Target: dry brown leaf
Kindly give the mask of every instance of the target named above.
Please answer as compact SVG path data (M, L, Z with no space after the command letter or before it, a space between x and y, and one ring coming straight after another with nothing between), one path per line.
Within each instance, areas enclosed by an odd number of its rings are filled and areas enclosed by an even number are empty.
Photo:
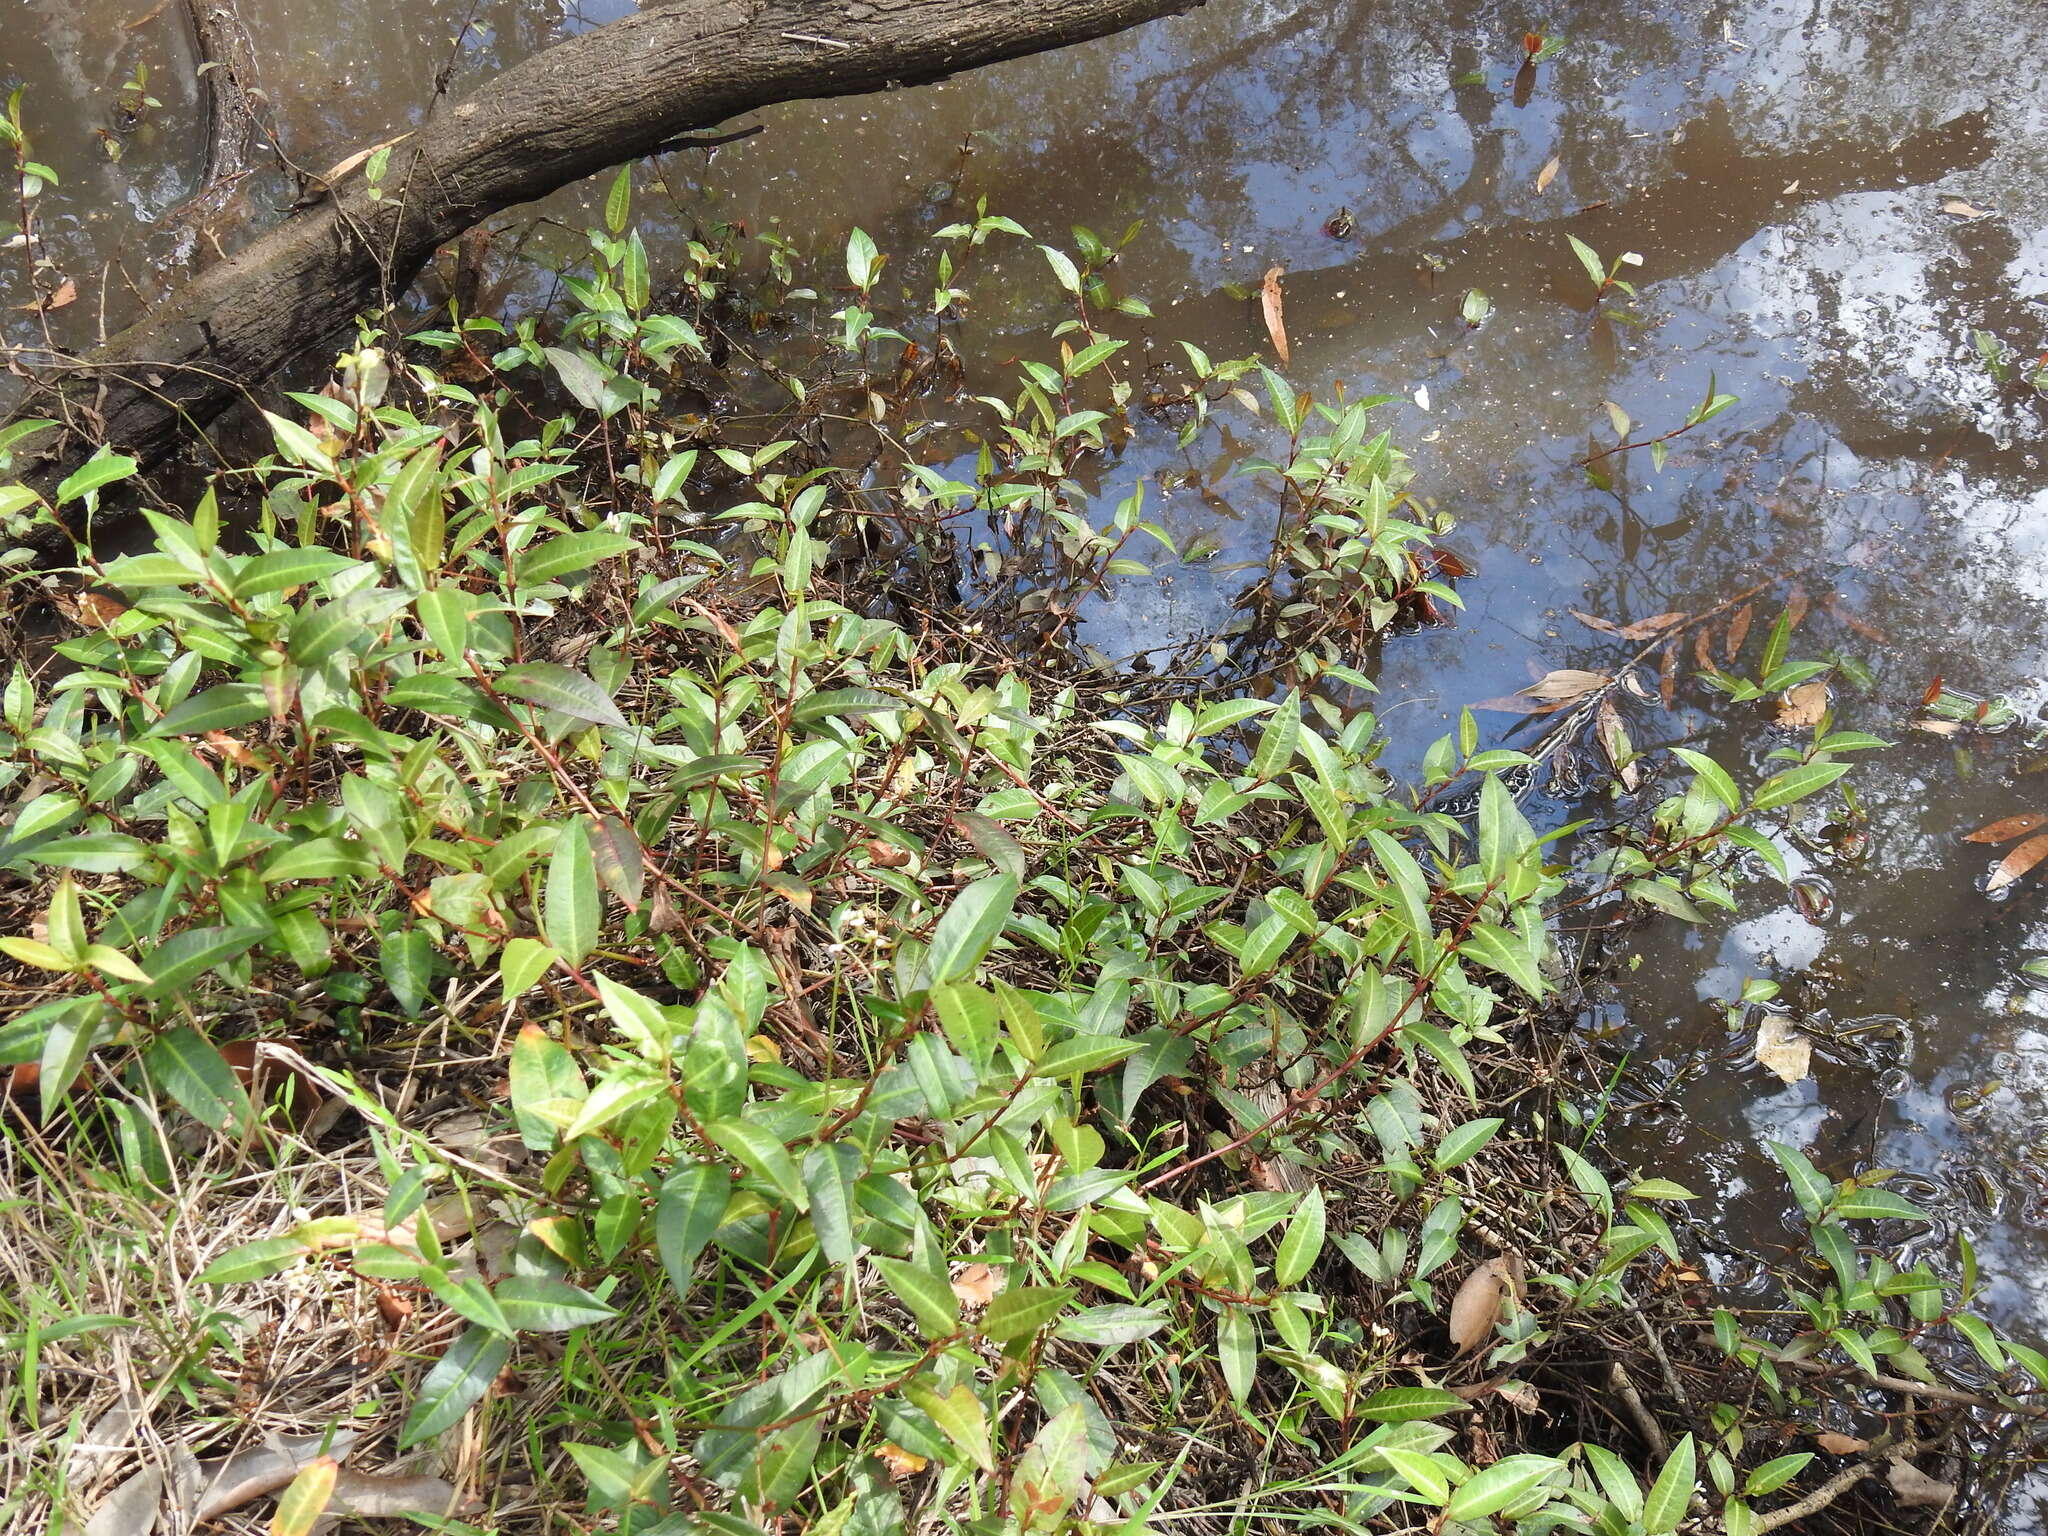
M1960 733L1964 727L1958 722L1928 718L1912 721L1912 728L1940 736L1952 736Z
M1967 221L1979 219L1990 216L1995 210L1979 208L1962 199L1950 198L1941 203L1941 211L1945 214Z
M1780 1014L1770 1013L1764 1015L1759 1026L1754 1052L1755 1060L1788 1084L1801 1082L1811 1073L1812 1042Z
M1870 1441L1832 1432L1819 1432L1812 1437L1821 1450L1831 1455L1842 1456L1857 1455L1870 1450Z
M42 301L40 307L45 313L66 307L76 301L77 289L74 281L67 279L57 290Z
M1535 181L1535 189L1539 194L1546 191L1560 169L1560 157L1554 156L1540 170Z
M342 1456L359 1436L353 1430L337 1430L331 1434L275 1437L271 1443L197 1465L196 1501L189 1512L192 1521L204 1523L290 1483L304 1467L323 1455Z
M1794 586L1788 597L1785 612L1788 633L1797 629L1802 622L1810 607L1810 599L1803 586Z
M1675 637L1663 646L1660 657L1658 696L1663 707L1668 710L1674 708L1678 663L1678 641Z
M126 1454L138 1428L146 1419L147 1407L144 1397L135 1387L125 1387L119 1399L95 1419L84 1438L71 1447L65 1462L67 1480L74 1484L90 1481L105 1466L110 1466Z
M314 180L322 188L331 189L344 177L379 151L396 145L411 135L409 131L358 150L336 163Z
M1558 669L1549 672L1527 688L1520 690L1522 695L1537 699L1566 701L1579 698L1609 684L1612 680L1607 674L1577 669Z
M1538 716L1553 713L1564 706L1558 702L1541 702L1520 696L1508 696L1476 701L1466 707L1473 709L1532 716Z
M1956 1497L1957 1490L1954 1485L1934 1479L1914 1465L1901 1454L1895 1454L1887 1467L1887 1479L1903 1508L1944 1507Z
M1633 751L1612 696L1602 700L1596 712L1596 731L1604 754L1625 790L1632 792L1639 786L1640 774L1632 761Z
M964 1306L985 1306L1001 1289L1000 1277L996 1270L986 1264L972 1264L965 1267L950 1283L956 1297Z
M2048 856L2048 834L2038 834L2021 843L2005 855L1994 869L1985 886L1986 894L1994 894L2012 885Z
M1539 1393L1535 1387L1523 1381L1508 1381L1497 1388L1497 1395L1518 1411L1527 1414L1536 1415L1541 1413Z
M1888 644L1888 636L1882 629L1858 617L1837 594L1830 594L1825 600L1825 605L1831 615L1860 637L1877 644Z
M481 1508L480 1500L465 1499L452 1484L436 1476L395 1473L369 1473L343 1467L338 1476L327 1505L329 1514L348 1514L364 1518L393 1518L415 1513L438 1515L471 1512Z
M1290 362L1290 349L1284 321L1284 300L1280 280L1284 273L1284 267L1276 265L1265 273L1261 287L1261 307L1267 330L1275 350L1283 366Z
M1814 679L1788 690L1778 703L1774 720L1780 726L1793 729L1812 729L1823 719L1828 709L1828 689L1824 680Z
M1568 610L1573 616L1588 627L1602 633L1619 635L1623 632L1620 626L1608 620L1591 615L1575 608Z
M1732 663L1738 656L1754 617L1754 608L1752 603L1744 603L1736 612L1730 623L1725 646L1725 657Z
M1449 1313L1448 1331L1455 1348L1455 1358L1476 1350L1491 1336L1510 1282L1511 1271L1507 1259L1496 1257L1477 1265L1456 1291Z
M1689 613L1673 611L1658 614L1632 623L1622 628L1619 632L1622 637L1633 640L1644 640L1653 638L1690 617Z
M2048 813L2021 813L1998 819L1964 835L1963 841L1978 843L2000 843L2030 833L2048 824Z
M113 1490L85 1524L83 1536L148 1536L157 1523L164 1487L164 1475L160 1467L150 1465L133 1474Z

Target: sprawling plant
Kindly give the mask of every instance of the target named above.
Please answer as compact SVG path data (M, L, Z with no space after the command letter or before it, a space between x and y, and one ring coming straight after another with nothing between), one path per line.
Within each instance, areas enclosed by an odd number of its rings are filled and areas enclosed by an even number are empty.
M618 197L561 338L461 319L408 364L372 335L274 431L255 527L230 540L212 495L185 517L150 511L148 549L101 563L53 679L16 671L0 700L0 787L14 800L0 865L45 887L41 928L0 942L48 995L0 1026L0 1062L34 1064L43 1118L102 1116L123 1179L168 1188L182 1148L134 1092L75 1102L96 1073L155 1088L212 1134L251 1139L289 1110L220 1046L274 1034L311 999L346 1048L421 1029L510 1045L502 1092L519 1147L499 1170L444 1151L346 1071L347 1049L291 1051L291 1082L361 1114L385 1177L381 1205L283 1221L199 1277L228 1292L288 1271L421 1298L461 1320L390 1407L403 1447L436 1440L476 1410L521 1419L506 1367L547 1333L563 1393L533 1435L574 1460L551 1473L623 1529L900 1531L915 1518L971 1530L1144 1529L1201 1507L1189 1463L1245 1430L1265 1449L1234 1507L1335 1526L1670 1532L1702 1496L1735 1531L1809 1459L1759 1456L1719 1408L1642 1473L1600 1445L1482 1458L1452 1427L1476 1399L1534 1400L1523 1372L1556 1336L1627 1302L1632 1263L1681 1249L1659 1207L1691 1194L1665 1179L1611 1187L1545 1094L1502 1088L1505 1045L1556 988L1555 905L1609 897L1691 915L1726 896L1782 809L1827 789L1862 739L1823 736L1749 790L1698 753L1651 765L1673 792L1600 860L1567 867L1503 781L1534 755L1481 747L1469 715L1411 792L1380 769L1380 722L1315 693L1325 681L1371 687L1341 661L1346 633L1379 633L1419 597L1455 601L1430 558L1435 521L1403 515L1406 469L1362 402L1323 407L1262 376L1284 452L1251 468L1280 489L1274 559L1261 583L1266 695L1200 690L1138 710L1118 679L1058 664L1079 607L1149 526L1135 491L1096 527L1075 466L1106 463L1128 394L1097 321L1106 246L1050 262L1077 315L1055 361L1028 363L969 476L899 456L886 483L809 450L800 427L755 444L677 430L661 394L703 361L729 258L707 242L672 314L654 308L645 256ZM1834 1345L1870 1371L1950 1322L1997 1369L2012 1360L1926 1273L1861 1262L1843 1221L1915 1214L1900 1198L1791 1165L1835 1279L1789 1351L1729 1319L1725 1347L1763 1370ZM786 380L795 413L848 382L879 439L904 439L871 369L879 253L856 236L828 379ZM981 598L947 612L875 603L887 573L940 562L970 513L1039 565L989 560ZM427 1208L451 1189L492 1210L508 1239L489 1254L447 1249ZM1191 431L1251 369L1192 357ZM133 468L107 455L59 493L77 513ZM1002 593L1038 647L1022 656L975 617ZM965 255L1015 226L986 216L948 233ZM963 300L947 256L937 310ZM1920 1326L1877 1325L1896 1296Z

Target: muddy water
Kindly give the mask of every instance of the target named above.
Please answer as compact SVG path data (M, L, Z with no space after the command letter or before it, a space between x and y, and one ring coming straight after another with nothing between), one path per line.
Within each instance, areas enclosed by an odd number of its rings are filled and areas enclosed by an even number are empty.
M1508 694L1547 668L1613 666L1637 648L1573 619L1572 608L1618 623L1706 607L1760 582L1758 631L1789 600L1805 609L1794 652L1855 657L1874 680L1839 694L1842 722L1898 741L1853 779L1869 821L1866 857L1795 847L1807 900L1751 892L1739 921L1648 933L1626 982L1587 1017L1631 1052L1615 1115L1642 1162L1729 1197L1727 1230L1768 1245L1784 1205L1755 1150L1765 1135L1802 1143L1833 1173L1879 1164L1911 1170L1916 1194L1976 1240L1998 1312L2015 1326L2048 1334L2048 1002L2017 971L2048 939L2038 885L1993 900L1978 889L1993 856L1959 834L2048 799L2029 736L2048 691L2041 594L2048 571L2048 401L1987 371L1970 338L1987 329L2027 364L2048 345L2047 8L2026 0L1554 4L1555 58L1518 80L1523 8L1479 2L1215 0L1194 16L908 94L762 112L758 138L667 165L668 192L643 207L657 233L712 215L835 247L855 222L899 252L981 195L1043 237L1147 223L1116 275L1158 312L1140 334L1242 356L1264 345L1257 308L1229 291L1283 265L1298 384L1400 395L1385 411L1475 569L1456 625L1399 639L1378 660L1382 714L1416 753L1468 702ZM178 0L136 23L145 0L16 0L0 81L26 80L39 149L66 178L47 206L49 240L81 298L47 318L60 343L83 342L147 288L151 225L194 190L202 105ZM455 91L557 36L611 19L620 1L580 6L468 4L243 0L278 139L297 163L318 167L430 109L440 76ZM1217 569L1259 537L1264 507L1226 482L1154 500L1179 537L1212 536L1224 554L1127 583L1090 614L1086 639L1120 655L1216 621L1238 579ZM1812 1076L1788 1086L1757 1065L1720 1006L1747 976L1772 977L1818 1041ZM1638 450L1598 489L1576 461L1613 440L1606 401L1654 434L1678 425L1712 380L1741 403L1677 442L1661 475ZM1760 772L1770 732L1648 699L1626 704L1629 732L1644 745L1693 739ZM1056 311L1034 253L978 274L985 323L1024 332ZM1997 737L1912 730L1932 679L2015 703L2023 723ZM1566 232L1607 254L1640 252L1638 325L1598 319ZM138 60L164 103L110 161L96 132ZM510 225L542 257L572 253L585 193ZM1188 465L1142 433L1110 482ZM1458 317L1473 286L1493 307L1477 330ZM1323 229L1342 208L1356 227L1343 241ZM251 196L285 198L283 178L264 177ZM10 311L9 340L40 328ZM1505 740L1515 717L1482 717Z

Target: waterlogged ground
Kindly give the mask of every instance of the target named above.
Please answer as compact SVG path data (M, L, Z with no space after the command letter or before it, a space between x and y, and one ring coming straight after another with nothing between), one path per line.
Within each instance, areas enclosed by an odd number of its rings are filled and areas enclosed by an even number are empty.
M1281 265L1295 383L1400 396L1384 410L1473 568L1455 624L1394 640L1377 659L1381 711L1411 762L1464 703L1507 695L1553 667L1612 667L1640 648L1572 618L1571 608L1623 625L1672 611L1697 613L1762 582L1750 646L1788 601L1803 610L1794 653L1853 657L1872 683L1838 693L1842 722L1898 741L1852 779L1870 822L1860 858L1810 840L1797 900L1758 890L1738 922L1651 931L1623 983L1587 1015L1631 1053L1611 1121L1646 1165L1728 1198L1714 1229L1761 1248L1781 1231L1783 1197L1755 1150L1765 1136L1801 1143L1833 1174L1879 1164L1910 1171L1900 1185L1974 1238L2004 1320L2048 1334L2048 1001L2018 971L2048 940L2040 885L1982 894L1996 850L1959 840L1991 819L2048 805L2032 735L2048 690L2041 595L2048 573L2048 404L2024 382L2048 341L2048 10L2029 0L1551 5L1541 23L1556 55L1520 79L1522 7L1432 0L1215 1L1192 17L909 94L761 112L758 138L666 164L670 197L642 195L650 237L718 216L834 250L856 222L899 253L982 194L1044 239L1146 223L1115 276L1157 311L1131 334L1235 357L1270 348L1251 287ZM202 140L191 44L178 0L137 22L145 0L28 0L0 53L0 83L26 79L39 150L66 178L45 217L78 299L47 317L57 341L75 345L131 309L168 241L153 225L193 190ZM243 1L278 135L296 162L317 168L419 116L445 68L454 92L556 37L612 18L618 5L483 4L457 44L468 3ZM1112 499L1145 477L1155 515L1212 556L1127 581L1089 615L1083 638L1115 657L1218 623L1268 527L1269 501L1224 476L1229 452L1185 460L1164 431L1140 435L1104 482ZM1625 724L1643 746L1688 739L1759 771L1774 734L1747 712L1664 712L1653 657ZM1723 1005L1749 976L1774 978L1815 1043L1810 1075L1789 1084L1753 1061L1754 1017L1732 1032ZM981 324L1029 336L1060 308L1034 251L976 274ZM1607 401L1651 436L1678 426L1712 381L1740 403L1672 447L1661 475L1641 450L1610 460L1611 488L1591 486L1578 460L1616 441ZM1639 252L1637 325L1599 320L1567 232L1608 256ZM2014 703L2020 723L1999 735L1914 729L1932 682ZM509 219L498 249L566 259L588 214L566 197L541 221ZM96 134L138 60L162 103L111 162ZM2001 383L1972 342L1981 329L2012 356ZM1256 423L1226 414L1225 449L1256 444ZM528 272L508 298L542 302L549 280ZM1475 286L1491 310L1475 330L1459 314ZM41 322L8 313L9 340L37 337ZM289 199L282 177L255 179L251 196ZM1509 741L1517 717L1487 713L1486 729Z

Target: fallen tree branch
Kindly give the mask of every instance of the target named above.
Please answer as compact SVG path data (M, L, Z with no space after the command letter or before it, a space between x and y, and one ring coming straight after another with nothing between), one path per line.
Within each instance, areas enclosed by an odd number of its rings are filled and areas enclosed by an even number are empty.
M864 93L937 80L963 70L1089 40L1198 5L1203 0L862 0L825 16L812 0L676 0L568 39L506 71L452 107L435 113L392 152L380 187L372 188L357 165L324 196L230 258L210 268L84 359L47 360L37 384L13 415L52 418L57 424L15 445L21 481L46 496L104 442L136 458L145 470L165 459L189 431L208 422L306 349L321 345L358 314L393 301L438 248L489 216L773 102Z

